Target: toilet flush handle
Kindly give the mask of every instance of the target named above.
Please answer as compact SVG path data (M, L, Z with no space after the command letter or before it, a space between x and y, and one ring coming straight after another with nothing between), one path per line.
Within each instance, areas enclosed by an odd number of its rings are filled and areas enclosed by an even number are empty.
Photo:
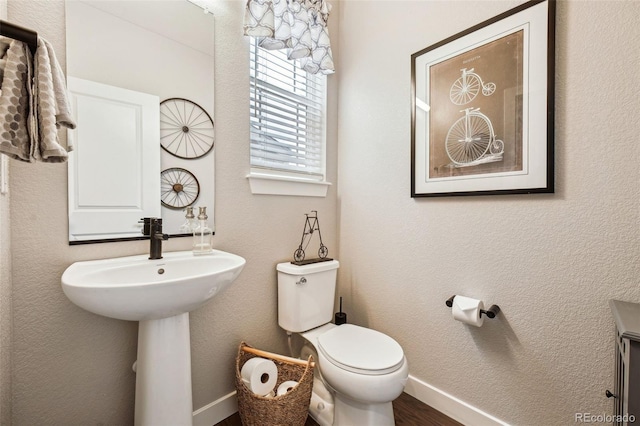
M301 277L299 281L296 282L297 285L306 284L307 280L305 277Z

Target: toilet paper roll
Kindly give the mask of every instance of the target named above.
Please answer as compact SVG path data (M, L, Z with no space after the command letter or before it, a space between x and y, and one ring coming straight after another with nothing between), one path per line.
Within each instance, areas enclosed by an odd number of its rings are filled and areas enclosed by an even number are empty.
M452 313L454 319L462 322L468 324L478 327L482 326L484 319L480 314L480 311L484 309L483 301L467 297L456 295L453 300Z
M298 385L298 381L285 381L278 386L276 393L277 397L285 394L292 390L294 387Z
M277 380L278 373L276 364L272 361L261 357L255 357L246 361L241 370L241 377L246 386L254 393L261 396L269 394L270 392L274 390Z

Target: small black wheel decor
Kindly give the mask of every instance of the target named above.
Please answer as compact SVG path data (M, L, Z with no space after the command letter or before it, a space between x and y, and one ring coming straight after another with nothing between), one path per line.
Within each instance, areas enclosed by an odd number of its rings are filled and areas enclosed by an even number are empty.
M327 257L328 253L328 249L325 245L321 244L320 249L319 247L318 254L319 258L324 259Z
M302 248L298 248L294 253L294 260L297 262L301 262L305 257L305 253L303 249Z
M161 145L164 150L177 157L185 159L194 159L204 156L214 148L214 125L213 121L207 112L194 102L180 98L169 98L160 103L160 133Z
M181 209L191 205L195 202L199 195L200 189L199 183L195 176L187 170L180 168L170 168L161 172L161 202L163 206L173 209Z

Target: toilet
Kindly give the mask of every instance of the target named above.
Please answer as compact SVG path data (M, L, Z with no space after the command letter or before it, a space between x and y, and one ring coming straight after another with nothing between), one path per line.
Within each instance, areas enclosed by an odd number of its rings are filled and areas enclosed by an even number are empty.
M401 346L392 338L378 331L350 324L336 325L331 323L334 307L338 261L331 260L303 265L284 263L277 264L278 282L278 325L289 333L298 333L306 340L301 352L301 359L313 354L316 364L313 391L310 407L310 414L322 426L364 426L368 425L385 426L395 424L392 403L402 392L408 377L408 364Z

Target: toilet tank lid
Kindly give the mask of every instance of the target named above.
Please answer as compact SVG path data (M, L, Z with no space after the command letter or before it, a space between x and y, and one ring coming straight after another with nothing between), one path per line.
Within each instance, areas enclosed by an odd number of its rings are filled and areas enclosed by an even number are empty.
M303 265L297 265L287 262L277 264L277 271L293 275L301 275L314 273L326 271L336 269L339 267L339 262L336 260L332 260L330 261L324 261L316 263L307 264Z

